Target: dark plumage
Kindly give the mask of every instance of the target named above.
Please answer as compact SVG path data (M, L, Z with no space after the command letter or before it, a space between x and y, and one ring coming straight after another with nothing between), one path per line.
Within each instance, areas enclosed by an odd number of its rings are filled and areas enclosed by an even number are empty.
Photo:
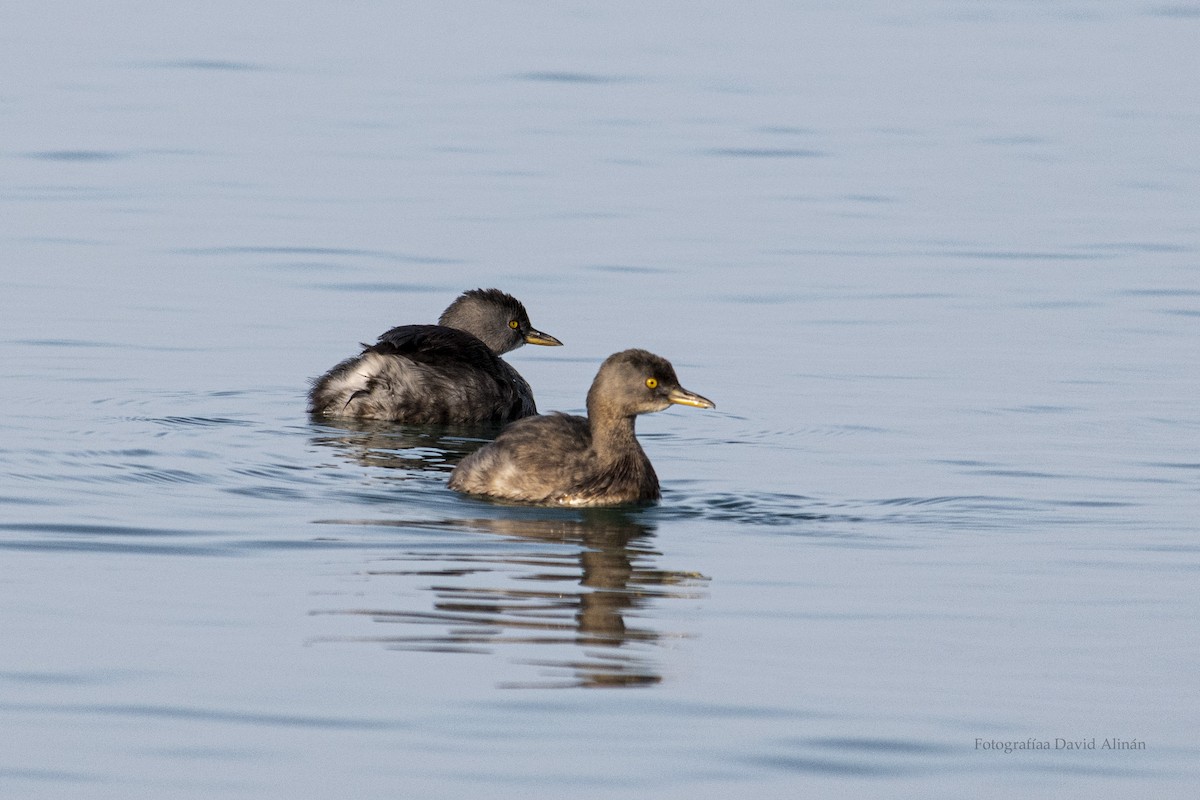
M342 361L315 381L309 395L309 412L317 415L420 424L465 424L509 421L538 413L529 384L500 355L526 344L561 345L561 341L532 327L524 306L512 296L495 289L476 289L464 293L443 312L437 325L404 325L385 332L374 345L365 345L362 354Z
M635 418L639 414L661 411L673 403L713 409L712 401L681 388L670 362L645 350L631 349L612 355L603 363L587 395L587 418L559 413L525 418L508 425L495 440L466 457L452 473L449 486L456 491L495 498L552 505L605 506L653 501L660 497L659 479L635 436Z

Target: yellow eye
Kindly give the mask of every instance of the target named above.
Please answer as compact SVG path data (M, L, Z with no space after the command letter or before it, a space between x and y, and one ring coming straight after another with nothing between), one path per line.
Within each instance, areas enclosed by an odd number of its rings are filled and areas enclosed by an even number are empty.
M658 386L658 382L656 378L651 377L646 379L645 383L648 388L654 389Z
M511 320L509 323L509 327L515 330L519 328L519 322L516 320Z

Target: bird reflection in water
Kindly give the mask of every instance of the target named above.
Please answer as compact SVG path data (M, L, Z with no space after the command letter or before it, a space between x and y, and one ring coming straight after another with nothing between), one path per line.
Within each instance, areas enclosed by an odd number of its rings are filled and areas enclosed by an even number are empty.
M451 471L463 457L496 436L502 425L441 426L401 425L387 422L338 418L319 420L319 432L309 440L315 445L331 449L343 459L363 466L422 473Z
M446 579L424 588L434 596L432 610L356 609L333 613L364 615L380 623L438 628L436 633L405 632L364 638L395 649L463 653L523 650L517 662L541 669L537 680L500 684L515 688L650 686L663 680L653 657L661 640L681 637L652 628L652 604L663 599L697 597L705 578L697 573L658 569L654 562L661 554L650 548L651 525L636 519L636 512L592 510L531 517L527 515L433 521L394 521L396 527L480 532L500 536L494 548L463 547L460 552L416 552L384 560L403 562L394 569L369 569L369 579L428 577Z

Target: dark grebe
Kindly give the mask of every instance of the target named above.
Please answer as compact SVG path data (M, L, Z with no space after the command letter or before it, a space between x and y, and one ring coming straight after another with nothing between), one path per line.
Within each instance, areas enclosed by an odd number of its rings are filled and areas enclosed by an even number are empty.
M309 397L310 414L420 424L463 424L510 421L538 413L529 384L500 355L525 344L562 345L558 339L533 328L523 305L513 297L496 289L476 289L464 293L443 312L437 325L404 325L385 332L374 345L366 345L360 355L344 360L314 382Z

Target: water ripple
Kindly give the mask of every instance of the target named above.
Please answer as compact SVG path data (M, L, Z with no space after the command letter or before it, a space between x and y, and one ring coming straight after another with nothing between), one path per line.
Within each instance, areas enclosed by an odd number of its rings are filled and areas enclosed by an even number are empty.
M617 84L635 82L634 78L623 76L580 72L558 71L533 71L512 76L517 80L522 81L549 83L561 83L581 85Z
M829 153L814 149L792 148L746 147L729 147L725 148L714 148L706 151L706 155L721 157L760 159L806 159L827 157Z
M130 154L116 151L90 150L56 150L52 151L38 151L22 154L27 158L38 160L84 163L89 162L106 162L127 158Z
M430 265L441 265L462 264L461 260L443 257L400 253L390 251L353 248L343 248L276 245L272 246L230 246L203 248L187 248L173 251L180 254L200 256L227 255L283 255L360 257L393 262Z
M276 713L264 713L184 706L146 704L62 704L2 703L0 711L27 713L115 716L144 720L153 719L165 719L186 722L212 722L273 728L293 728L335 730L389 730L408 729L412 724L400 720Z
M158 528L70 523L17 523L5 522L0 524L0 530L21 531L50 534L92 536L147 537L185 537L203 535L198 531L182 529Z
M31 781L53 783L85 783L94 784L105 780L97 773L93 773L65 770L37 769L27 768L0 768L0 779L19 781Z
M1192 20L1200 17L1200 6L1183 4L1169 4L1150 8L1145 13L1149 15L1168 18Z
M150 555L227 555L233 552L229 547L211 543L211 532L184 529L156 528L122 525L105 525L76 523L0 522L0 530L14 534L0 539L0 549L19 551L47 551L119 553Z
M221 417L189 416L167 416L165 417L135 417L130 419L137 421L142 421L173 428L182 427L244 426L251 426L257 424L252 421Z
M192 70L231 72L249 72L266 71L266 67L249 62L214 59L181 59L171 61L149 62L138 65L143 68Z

